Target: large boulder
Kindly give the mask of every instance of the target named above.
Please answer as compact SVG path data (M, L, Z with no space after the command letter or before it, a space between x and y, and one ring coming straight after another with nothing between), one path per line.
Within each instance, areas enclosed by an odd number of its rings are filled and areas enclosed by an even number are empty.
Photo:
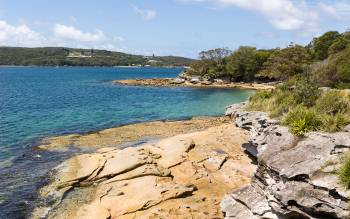
M200 77L194 77L196 76L192 77L190 80L190 83L195 84L197 84L201 82L201 81Z
M292 135L287 128L279 125L277 120L270 119L266 113L245 111L244 104L238 104L227 107L226 115L234 117L236 126L248 130L250 134L249 142L245 145L247 152L254 156L258 163L258 168L253 178L250 186L233 192L225 197L222 201L221 206L227 218L350 218L350 214L348 202L350 195L349 191L339 184L335 171L341 165L340 157L350 150L350 132L328 133L312 132L303 138L298 138Z

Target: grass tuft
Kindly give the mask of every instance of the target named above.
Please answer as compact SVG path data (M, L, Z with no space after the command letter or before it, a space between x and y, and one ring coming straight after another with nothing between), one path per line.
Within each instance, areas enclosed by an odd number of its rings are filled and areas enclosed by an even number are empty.
M322 120L319 114L313 109L309 109L303 106L299 105L288 113L284 119L283 124L290 126L291 130L292 133L297 136L303 136L307 133L311 131L315 131L319 130L322 125Z
M338 177L342 185L346 187L348 190L350 187L350 154L346 154L342 159L342 165L340 169L337 171Z

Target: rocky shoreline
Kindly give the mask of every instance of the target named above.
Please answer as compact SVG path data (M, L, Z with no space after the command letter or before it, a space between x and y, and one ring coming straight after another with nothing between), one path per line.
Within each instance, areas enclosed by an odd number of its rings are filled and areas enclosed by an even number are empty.
M258 161L258 167L250 185L242 189L237 190L227 196L220 202L226 218L267 218L271 219L280 218L350 218L349 203L350 191L339 184L336 172L340 167L343 154L350 151L350 136L349 129L336 133L328 133L312 132L303 138L298 138L292 135L287 128L279 125L277 121L269 118L266 113L258 112L246 112L243 104L236 104L227 108L226 115L234 117L236 126L249 131L250 135L249 143L245 144L246 151L252 155Z
M49 151L66 151L73 148L84 151L89 151L107 147L113 147L124 148L130 146L138 145L143 143L156 141L162 138L174 136L179 134L183 134L197 131L201 131L214 126L228 123L230 120L224 117L195 117L191 119L174 121L157 121L138 123L116 127L94 132L82 134L74 134L59 136L49 137L42 140L37 147L39 149Z
M349 203L350 192L339 184L335 171L340 168L342 155L350 150L350 129L333 134L327 133L312 132L303 138L294 137L286 127L280 126L278 121L270 118L264 112L246 112L244 103L227 107L226 116L235 119L234 126L231 120L212 120L200 129L194 129L201 121L188 124L188 128L175 124L164 126L164 130L175 127L170 134L160 131L159 140L138 145L118 148L116 142L111 140L120 134L120 130L111 129L112 135L104 132L83 136L70 136L63 141L51 139L46 142L49 150L62 143L81 147L85 144L98 150L94 152L75 156L53 169L51 183L40 190L40 197L47 205L40 206L32 213L32 218L179 218L240 218L255 219L266 218L270 219L287 218L350 218ZM159 123L146 125L141 124L141 130L159 126ZM139 138L150 134L141 133Z
M117 84L131 86L137 86L160 87L183 87L206 88L212 88L235 89L243 89L264 90L270 90L274 89L274 85L269 83L242 83L226 82L222 80L218 79L214 81L203 80L199 79L194 79L172 78L152 78L148 79L138 79L116 80L112 81L112 83Z
M241 145L247 141L247 133L243 130L235 127L229 122L220 122L222 123L200 131L196 131L164 138L156 142L143 144L137 147L129 147L122 149L115 147L104 147L94 152L75 156L55 168L52 172L52 182L40 190L41 199L49 205L39 207L32 213L32 218L180 218L220 218L224 216L220 208L221 198L232 190L248 185L255 170L255 166L242 149Z

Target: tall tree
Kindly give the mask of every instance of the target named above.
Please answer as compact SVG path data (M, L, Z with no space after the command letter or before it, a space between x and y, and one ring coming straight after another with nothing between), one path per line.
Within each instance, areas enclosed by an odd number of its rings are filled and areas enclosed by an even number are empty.
M231 78L231 80L237 81L239 80L243 80L247 81L253 79L255 74L257 71L257 63L256 54L257 52L255 47L242 46L231 55L232 56L227 57L227 62L226 67L228 74Z
M330 47L334 43L337 38L341 37L340 33L336 31L330 31L317 38L314 38L312 42L311 42L309 46L311 49L316 60L323 60L327 58L328 58L329 54L328 52Z
M259 73L259 77L267 77L271 79L283 80L287 79L292 76L303 73L305 66L310 63L310 57L307 49L301 46L297 45L292 45L284 49L280 49L273 52L264 65L264 69Z

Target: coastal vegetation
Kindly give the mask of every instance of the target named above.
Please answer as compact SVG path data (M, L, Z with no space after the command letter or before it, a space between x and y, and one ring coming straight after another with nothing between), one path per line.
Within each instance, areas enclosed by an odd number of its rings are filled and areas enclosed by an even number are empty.
M114 52L105 50L85 49L76 49L60 47L29 48L13 47L0 47L0 65L29 66L157 66L161 67L168 66L188 66L193 60L188 58L172 56L148 56L134 55L118 52Z
M310 80L310 78L304 75L298 75L279 85L273 91L261 91L250 97L247 108L250 111L263 111L268 113L272 117L280 121L282 125L289 127L289 131L294 135L301 138L308 138L307 133L312 131L331 132L335 132L344 131L350 123L350 94L348 90L343 90L326 88L322 88L316 83ZM348 153L339 159L339 166L335 170L339 181L346 189L350 189L350 154Z
M341 33L334 31L330 31L318 37L314 38L308 45L303 46L292 43L286 48L263 49L247 46L243 46L234 51L223 48L215 49L201 52L199 56L200 60L193 62L186 74L199 76L211 80L217 78L224 78L229 81L238 82L257 82L286 81L296 76L302 76L306 75L320 86L327 86L337 88L350 88L350 59L348 58L350 54L350 32Z
M338 173L338 177L340 181L346 188L350 188L350 155L349 153L345 155L344 155L342 159L342 163L343 163L341 168L339 169L337 173Z
M323 91L316 84L300 76L292 79L279 86L273 91L264 91L258 92L249 99L248 109L268 112L270 116L281 120L283 124L289 126L292 133L298 136L302 136L311 131L319 131L334 132L342 130L346 125L350 123L350 98L348 93L331 89Z

